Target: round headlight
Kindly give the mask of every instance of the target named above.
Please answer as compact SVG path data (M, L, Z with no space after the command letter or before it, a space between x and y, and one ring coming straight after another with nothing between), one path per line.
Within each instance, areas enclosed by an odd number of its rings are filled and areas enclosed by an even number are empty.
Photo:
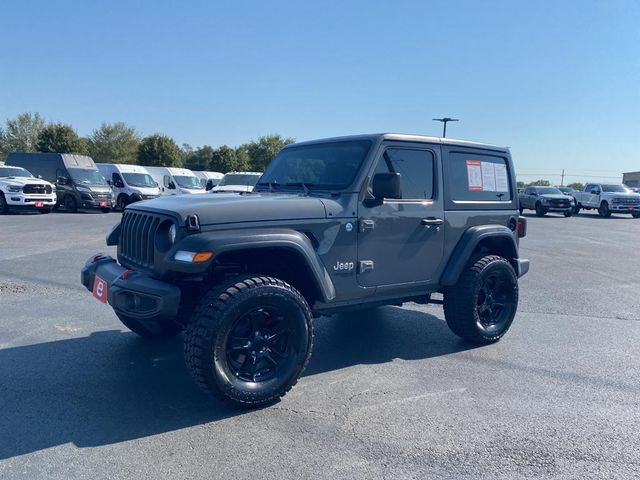
M168 232L168 237L171 244L175 243L177 231L176 226L177 225L173 224L169 227Z

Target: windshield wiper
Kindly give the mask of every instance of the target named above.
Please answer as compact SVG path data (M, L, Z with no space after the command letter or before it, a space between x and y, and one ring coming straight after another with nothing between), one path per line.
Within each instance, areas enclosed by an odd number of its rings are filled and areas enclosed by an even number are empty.
M303 188L304 192L308 195L310 191L308 187L315 186L315 184L314 183L296 182L288 182L290 183L285 183L285 186L298 186Z

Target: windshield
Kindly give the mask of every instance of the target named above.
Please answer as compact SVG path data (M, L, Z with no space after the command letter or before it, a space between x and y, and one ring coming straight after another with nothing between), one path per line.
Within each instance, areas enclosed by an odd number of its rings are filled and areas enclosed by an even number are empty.
M68 172L75 183L79 185L107 185L106 181L103 175L97 170L74 168L68 168Z
M173 177L178 185L183 188L200 190L204 189L200 182L198 178L194 176L178 176L174 175Z
M131 186L140 187L146 187L148 188L157 187L157 183L154 181L150 175L142 173L122 173L123 177L127 184Z
M625 186L621 185L606 185L602 184L602 190L605 192L624 193L628 193L629 191Z
M562 194L562 192L556 188L554 187L548 187L544 188L538 188L537 190L539 194Z
M29 172L22 168L16 168L0 167L0 177L25 177L29 178L34 176Z
M264 185L273 187L290 185L302 188L341 189L348 187L353 181L361 165L371 146L371 141L367 140L347 141L329 143L321 143L295 147L284 148L269 165L258 185Z
M260 175L242 174L226 174L218 184L217 186L239 185L250 186L254 186L260 177Z
M573 191L573 189L568 187L560 187L558 188L561 192L565 193L569 193Z

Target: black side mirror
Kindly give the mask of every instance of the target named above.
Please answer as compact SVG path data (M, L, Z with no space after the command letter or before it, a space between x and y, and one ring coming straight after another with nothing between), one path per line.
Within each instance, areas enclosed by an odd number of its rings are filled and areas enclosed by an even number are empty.
M65 177L60 176L58 177L57 178L57 183L61 185L67 185L68 183L68 179Z
M206 183L206 188L205 186L206 191L210 191L213 187L213 182L212 180L208 180Z
M112 185L112 181L111 180L107 180L107 184L111 186Z
M381 200L386 198L391 199L402 199L401 185L400 183L401 175L398 173L379 173L374 175L372 183L372 191L373 195L376 200Z
M168 187L170 189L176 189L176 186L174 182L172 181L170 181Z

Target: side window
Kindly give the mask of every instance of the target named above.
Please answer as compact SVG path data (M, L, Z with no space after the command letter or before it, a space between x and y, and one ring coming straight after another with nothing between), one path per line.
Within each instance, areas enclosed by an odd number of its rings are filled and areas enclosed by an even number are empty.
M512 200L511 183L511 174L506 158L497 156L462 152L451 152L446 163L448 172L447 179L449 190L448 195L454 202L501 201L508 202Z
M170 188L171 180L170 176L166 175L164 175L163 179L163 183L164 187L169 188Z
M432 199L434 190L434 165L435 161L432 153L425 150L418 150L399 148L390 148L384 151L382 156L378 161L374 174L381 173L400 173L402 200L417 200Z

